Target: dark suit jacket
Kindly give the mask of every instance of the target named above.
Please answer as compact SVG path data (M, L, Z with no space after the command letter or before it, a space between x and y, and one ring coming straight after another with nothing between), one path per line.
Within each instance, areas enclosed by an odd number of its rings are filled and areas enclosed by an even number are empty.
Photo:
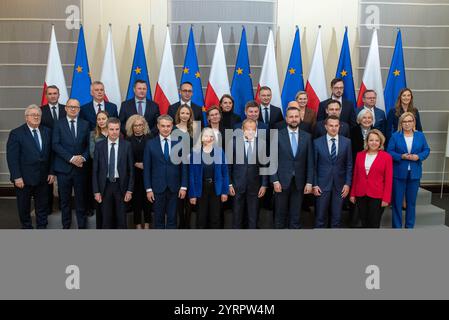
M310 123L305 122L301 122L299 125L299 129L313 135L312 126ZM287 124L284 120L284 122L280 122L275 125L274 129L279 129L277 130L285 129L287 128Z
M201 107L197 105L192 102L191 105L194 115L194 120L197 121L201 121L201 124L203 124L203 116L202 107ZM181 102L177 102L169 107L168 111L168 115L170 115L173 119L175 122L175 117L178 110L181 105Z
M25 185L36 186L46 181L49 174L53 174L51 136L51 131L49 128L42 126L39 127L42 141L42 152L38 149L33 136L27 124L25 124L13 130L10 133L7 144L7 160L12 182L16 179L23 178Z
M80 112L79 117L89 122L89 126L90 130L93 130L96 126L96 115L94 106L94 102L93 101L89 103L82 106ZM118 118L117 106L115 104L108 102L104 101L105 107L105 111L108 113L109 117L113 117Z
M339 135L337 159L335 163L332 162L327 141L327 135L314 140L314 155L315 163L314 186L319 186L322 192L329 192L333 190L341 191L344 185L351 186L353 165L352 156L351 141L347 138Z
M356 120L356 116L354 106L354 104L350 101L343 99L342 102L342 108L340 118L343 122L345 122L351 127L353 127L357 125ZM320 102L317 117L317 121L321 121L326 119L327 116L326 111L326 107L327 103L332 99L327 99L327 100Z
M144 182L145 190L152 189L154 193L163 193L168 189L172 192L177 193L181 187L188 187L188 163L177 164L173 164L171 160L166 161L164 155L160 141L160 137L159 135L148 141L145 147L144 156ZM172 140L171 147L171 151L174 152L172 148L180 142ZM177 156L182 157L182 151L179 151Z
M396 116L396 112L395 108L392 108L388 113L387 119L386 130L385 134L388 142L392 135L398 130L399 119L400 118ZM415 116L416 118L416 130L421 132L423 131L419 113L417 109L417 111ZM402 116L403 112L401 112Z
M385 137L386 133L387 121L385 113L382 109L375 107L374 106L374 110L375 122L373 128L380 130L384 135ZM363 108L359 108L358 110L357 108L357 115L358 115Z
M234 138L233 143L233 156L232 163L230 163L229 168L230 184L232 184L235 190L235 192L240 194L248 192L257 194L261 186L268 187L269 180L267 175L260 175L260 169L267 166L260 162L258 155L259 147L265 148L263 141L254 140L253 147L253 159L251 160L247 159L245 155L245 140L241 137L239 138ZM237 151L239 151L239 156L237 156Z
M153 135L157 135L158 130L157 129L157 120L160 115L159 106L154 102L146 99L146 108L144 116L146 120ZM120 110L119 118L121 122L121 130L123 133L127 130L125 128L126 122L132 115L138 114L135 98L122 102Z
M325 127L324 120L322 121L317 122L315 129L314 136L315 139L323 136L327 134L327 132ZM340 123L339 135L341 135L347 138L350 138L350 129L348 124L342 121Z
M351 131L351 141L352 149L353 161L355 162L356 157L357 153L358 153L364 150L364 140L361 127L360 125L356 125L358 126L352 128Z
M124 139L120 139L119 141L117 163L117 168L119 175L120 190L124 196L127 191L133 192L134 188L134 165L133 152L130 143ZM108 140L107 139L97 143L95 149L93 164L93 171L92 180L93 192L104 195L107 181L108 169Z
M53 118L52 111L49 106L48 103L47 105L41 106L42 114L41 124L51 129L53 129L55 120ZM61 119L66 117L65 105L59 104L58 105L59 115L57 120Z
M287 129L283 129L279 131L278 142L278 169L276 173L270 177L270 182L273 183L279 181L282 187L286 188L290 185L293 175L295 176L296 185L299 190L303 189L306 184L313 184L313 159L312 138L309 133L299 130L299 136L298 151L296 155L293 156L291 146L290 137Z
M275 128L275 125L280 122L284 121L284 116L283 118L282 110L276 106L270 105L270 115L269 128L271 129ZM265 124L263 116L263 110L261 106L260 109L259 121L263 122Z
M71 158L76 155L82 155L87 161L89 158L89 153L90 131L88 122L78 117L77 126L77 136L75 140L72 134L67 118L61 119L55 123L52 138L52 148L54 152L54 172L67 174L74 170L78 173L82 173L85 168L78 168L70 163Z

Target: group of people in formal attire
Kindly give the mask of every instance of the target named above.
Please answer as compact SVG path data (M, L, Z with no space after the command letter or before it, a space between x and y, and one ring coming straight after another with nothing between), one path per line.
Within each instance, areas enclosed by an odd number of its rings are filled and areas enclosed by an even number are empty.
M405 228L414 228L416 202L422 171L422 162L428 157L430 150L423 133L418 110L414 107L412 90L405 88L400 92L395 108L387 114L376 106L377 92L368 89L363 96L364 107L358 109L343 97L344 83L341 78L331 81L332 98L321 102L317 113L308 107L308 94L303 91L299 92L283 114L280 108L271 104L272 96L270 88L262 86L257 100L246 103L244 120L234 112L234 101L231 95L224 95L217 106L209 107L203 123L203 108L192 103L193 85L185 81L180 88L180 102L169 107L167 114L161 115L157 104L146 98L149 84L139 79L134 85L135 97L122 103L120 109L105 99L104 85L98 81L91 84L92 102L82 106L76 99L69 99L65 105L59 104L59 89L53 85L46 88L47 106L30 105L25 111L25 124L11 131L7 145L7 159L12 181L16 191L19 217L23 229L32 229L31 204L33 198L37 229L45 229L52 211L54 194L58 195L63 230L72 228L72 207L75 211L78 229L87 228L87 217L95 213L97 229L128 229L127 212L133 211L136 229L163 229L192 228L192 212L196 212L195 229L222 229L224 210L232 210L232 229L258 229L260 210L264 207L273 211L273 227L277 229L298 229L302 227L302 208L314 205L315 228L342 228L342 211L346 206L363 228L380 228L384 208L391 205L393 213L392 228L404 227L402 210L406 209Z

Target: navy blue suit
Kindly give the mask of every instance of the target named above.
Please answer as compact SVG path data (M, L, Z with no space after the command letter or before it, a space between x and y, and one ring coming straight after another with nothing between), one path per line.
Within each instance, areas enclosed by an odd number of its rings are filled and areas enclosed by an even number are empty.
M94 106L94 101L91 102L86 104L82 106L81 107L79 116L83 119L89 122L89 131L93 130L96 126L96 114ZM103 101L104 106L104 110L108 113L109 117L113 117L118 118L118 114L117 107L115 104L109 102Z
M374 108L374 112L375 122L373 126L374 129L377 129L380 130L386 137L387 120L385 113L382 109L375 107ZM357 110L357 116L360 112L360 111L364 109L363 107Z
M394 108L390 109L387 115L386 133L387 143L388 145L388 142L391 137L398 129L399 118L396 114L396 110L397 109ZM415 126L416 124L416 130L422 132L423 132L423 130L418 110L416 110L416 116L415 114L416 121ZM401 109L401 115L404 113Z
M415 217L416 201L422 175L422 161L426 160L430 153L430 149L423 133L419 131L414 132L412 147L410 154L415 154L419 156L419 161L402 160L402 154L409 154L403 132L397 132L392 135L389 142L387 151L393 157L393 192L392 207L393 211L392 224L393 228L402 228L402 203L405 194L406 202L406 219L405 228L413 228L415 224Z
M274 129L279 122L283 122L284 120L283 113L282 115L282 110L278 107L271 105L270 104L269 113L269 122L268 124L264 122L264 112L262 107L261 105L260 110L259 121L263 122L265 125L271 129Z
M314 173L314 187L317 186L321 189L322 193L316 200L316 220L315 224L316 228L326 228L328 224L329 211L331 216L331 224L332 228L337 228L341 226L341 214L344 199L341 196L342 190L345 185L351 186L352 178L352 170L353 166L351 141L340 135L338 137L338 143L337 156L335 162L332 161L331 154L328 146L327 135L314 140L315 175Z
M123 139L119 140L117 161L118 181L114 182L110 182L108 178L108 171L109 165L108 156L108 139L96 143L93 165L92 184L94 194L99 192L102 197L102 202L103 224L102 229L109 229L114 228L114 217L116 222L115 227L122 229L126 229L126 208L124 200L126 192L133 192L134 188L134 162L131 144L127 141Z
M42 143L42 152L38 147L30 130L27 123L11 131L7 143L7 161L11 177L11 182L22 177L25 185L24 189L15 188L17 197L18 212L23 229L32 229L32 225L30 213L31 207L31 198L34 197L35 201L36 222L37 228L42 229L46 228L47 224L47 215L49 214L48 201L48 187L47 180L49 175L53 174L51 142L51 130L43 126L39 127Z
M187 189L188 185L188 164L184 163L180 164L174 164L169 158L168 162L165 158L163 150L161 146L160 136L159 135L147 142L144 153L144 185L147 192L150 188L153 192L155 197L153 208L155 215L155 229L175 229L177 226L176 215L177 211L178 195L181 187ZM173 148L180 142L171 140L171 152L174 153ZM183 157L182 151L178 151L178 156ZM165 221L165 215L167 215L167 224Z
M157 127L157 120L160 115L159 106L154 102L147 99L146 102L146 107L145 111L144 116L147 122L151 132L153 135L157 135L158 130ZM138 114L135 98L128 100L123 102L120 109L119 118L121 122L121 126L122 132L126 132L126 123L129 118L133 115Z
M54 122L66 117L65 105L59 104L58 105L58 110L59 112L58 119L55 120L53 117L52 112L48 104L47 105L41 106L42 113L41 124L51 129L53 129L54 125Z
M309 133L299 130L298 149L296 155L293 154L290 135L287 128L279 131L278 142L278 169L276 173L269 178L272 183L279 182L282 187L282 193L275 193L275 228L280 229L284 228L297 229L301 227L300 220L300 213L304 192L305 184L313 184L313 155L312 138Z
M60 198L60 204L62 215L62 223L64 229L70 229L71 225L71 203L72 187L75 192L75 199L78 227L83 230L86 226L86 201L85 197L86 179L87 174L85 166L79 168L69 162L73 156L80 155L87 161L89 158L89 144L90 136L89 123L78 117L76 133L76 139L72 134L68 120L64 118L55 123L53 131L52 146L54 153L54 169L57 175Z
M327 134L327 132L325 126L325 120L317 122L317 123L315 127L314 137L315 139L323 136ZM351 131L349 126L346 122L340 121L340 125L339 134L347 138L350 138L350 131Z
M261 187L269 187L269 179L267 175L261 175L260 170L266 165L262 165L258 156L259 145L264 143L255 139L252 144L253 150L252 156L249 157L245 152L245 142L243 138L235 138L233 146L233 160L229 167L230 184L233 186L235 193L233 200L233 218L232 227L235 229L242 229L243 215L246 210L248 217L248 225L249 229L256 229L257 227L259 212L259 206L260 202L258 197L258 193ZM243 157L238 157L237 152L243 152Z
M351 128L357 125L356 121L356 117L354 105L351 101L343 99L342 102L341 114L340 117L341 121L346 122ZM326 119L327 118L326 109L327 103L332 99L327 99L327 100L320 102L317 117L317 121L321 121Z

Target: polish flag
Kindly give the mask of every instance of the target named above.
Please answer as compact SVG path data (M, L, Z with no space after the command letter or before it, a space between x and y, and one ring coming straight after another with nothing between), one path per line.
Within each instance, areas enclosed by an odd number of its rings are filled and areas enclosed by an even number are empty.
M205 106L206 110L214 105L219 105L219 101L224 94L230 94L230 90L225 55L222 36L221 28L219 28L215 50L212 63L210 75L205 97Z
M385 106L383 88L381 71L380 62L378 42L377 31L378 30L374 29L373 33L370 47L364 71L363 79L361 84L357 101L357 107L363 107L363 96L364 92L368 89L375 90L377 94L377 102L376 106L381 109L385 111Z
M256 97L256 101L260 104L259 93L261 87L266 86L270 88L272 92L272 99L271 104L281 109L282 111L282 103L278 75L276 59L275 51L274 38L272 30L270 30L269 35L268 41L260 78L257 90Z
M121 104L121 98L120 87L116 62L113 43L112 34L112 27L110 26L108 34L107 44L106 46L103 64L101 76L101 82L103 82L105 89L105 100L109 102L114 103L119 109Z
M154 100L159 106L160 114L163 115L167 114L169 106L179 101L179 96L177 88L177 84L172 52L169 28L167 28L167 31L164 49L158 81L156 87L155 93Z
M41 105L45 105L49 103L46 98L46 90L48 86L55 85L59 88L60 96L59 102L65 105L69 97L68 94L64 75L60 57L55 34L54 26L52 26L51 37L48 57L46 75L43 90Z
M321 38L321 27L318 32L317 40L310 71L308 80L306 86L305 90L308 95L308 107L316 112L318 112L319 103L324 100L328 99L327 87L326 83L325 72L322 49Z

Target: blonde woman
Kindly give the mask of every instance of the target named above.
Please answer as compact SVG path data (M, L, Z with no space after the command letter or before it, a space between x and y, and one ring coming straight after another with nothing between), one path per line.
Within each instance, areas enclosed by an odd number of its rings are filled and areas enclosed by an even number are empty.
M96 125L95 130L91 131L90 138L90 155L93 160L95 148L96 143L107 139L108 131L107 126L107 122L109 118L109 114L105 111L101 111L97 114L96 119Z
M131 146L135 163L134 165L135 169L134 192L131 204L134 214L134 224L136 225L136 229L150 229L151 223L151 210L149 201L147 199L143 181L143 159L146 142L151 138L150 130L147 122L143 116L139 115L133 115L127 120L125 129L126 129L127 140L131 143ZM142 212L144 218L142 222Z
M402 202L405 195L406 202L406 217L405 228L414 228L415 222L415 214L416 200L422 175L422 162L430 155L430 149L423 133L416 130L416 118L414 114L410 112L405 112L399 117L398 131L392 135L388 145L388 151L393 158L393 200L392 204L393 211L392 224L393 228L402 228Z

